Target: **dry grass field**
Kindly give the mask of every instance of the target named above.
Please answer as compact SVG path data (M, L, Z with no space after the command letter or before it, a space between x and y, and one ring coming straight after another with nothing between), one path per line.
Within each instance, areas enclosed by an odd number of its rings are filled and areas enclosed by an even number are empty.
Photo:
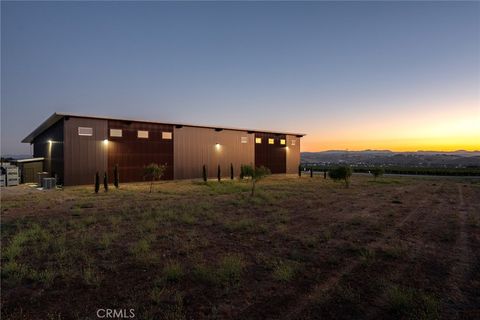
M273 176L259 182L257 196L250 197L248 181L201 182L197 181L159 182L154 188L155 193L148 194L148 184L124 184L117 190L111 186L109 192L93 193L93 186L74 187L43 192L27 186L2 189L2 248L1 253L2 319L97 319L96 312L98 308L135 309L136 319L452 319L480 319L480 179L405 177L383 177L375 181L367 176L353 176L351 188L322 178Z

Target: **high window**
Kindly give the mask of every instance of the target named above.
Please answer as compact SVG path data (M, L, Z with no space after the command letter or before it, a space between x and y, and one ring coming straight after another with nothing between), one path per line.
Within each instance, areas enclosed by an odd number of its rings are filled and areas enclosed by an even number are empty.
M280 144L282 145L286 145L286 140L284 139L280 139Z
M140 138L148 139L149 137L149 132L147 131L138 130L137 133L137 137Z
M171 140L172 138L172 132L162 132L162 139Z
M93 128L89 127L78 127L78 135L83 136L93 136Z
M291 144L293 147L296 143L296 140L291 140Z
M122 130L120 129L110 129L110 136L113 137L122 137Z
M261 144L262 142L262 138L255 138L255 143L257 144Z
M241 143L244 144L248 143L248 137L241 137Z
M268 140L268 144L274 144L274 139L273 138L269 138Z

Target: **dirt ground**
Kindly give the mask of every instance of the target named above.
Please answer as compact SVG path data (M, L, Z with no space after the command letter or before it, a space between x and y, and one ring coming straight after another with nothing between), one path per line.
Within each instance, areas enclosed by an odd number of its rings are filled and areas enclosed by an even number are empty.
M124 312L133 311L137 319L480 319L480 179L421 177L381 177L375 181L369 176L353 176L350 188L322 177L272 176L258 183L256 196L250 197L250 183L246 181L201 182L197 181L160 182L155 185L153 193L148 193L149 184L125 184L94 195L93 186L73 187L58 190L40 191L27 185L1 190L2 288L2 319L97 319L97 310L108 308Z

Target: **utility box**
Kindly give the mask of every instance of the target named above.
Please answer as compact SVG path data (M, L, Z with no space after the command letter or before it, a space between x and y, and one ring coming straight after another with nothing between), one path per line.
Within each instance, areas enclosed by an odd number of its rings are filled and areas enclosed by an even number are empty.
M43 178L42 183L43 189L54 189L56 186L56 179L54 178Z
M37 172L44 172L44 158L43 157L39 158L32 158L15 160L11 162L16 165L19 169L19 173L20 183L33 183L38 182Z
M43 187L43 180L44 178L48 178L49 177L49 173L47 172L39 172L38 174L37 172L38 180L38 187Z

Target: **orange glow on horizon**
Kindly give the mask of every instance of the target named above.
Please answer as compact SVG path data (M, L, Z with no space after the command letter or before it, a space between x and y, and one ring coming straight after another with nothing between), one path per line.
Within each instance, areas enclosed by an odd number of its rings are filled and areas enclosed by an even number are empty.
M434 140L425 140L421 139L415 140L385 140L381 141L375 140L353 141L331 141L325 140L319 143L309 142L305 136L305 141L302 141L302 152L311 152L333 150L338 150L361 151L369 149L372 150L389 150L397 152L428 151L446 151L444 152L461 150L472 151L480 151L480 147L478 141L480 141L480 137L472 138L469 142L467 138L460 140L453 140L447 141L442 139Z
M343 123L343 127L314 127L302 140L301 151L306 152L333 150L341 150L358 151L370 149L375 150L388 150L400 152L405 151L454 151L458 150L475 151L480 151L480 112L479 107L467 108L469 112L461 112L452 108L449 113L419 114L414 116L401 114L397 117L388 118L387 120L377 119L368 120L359 118Z

